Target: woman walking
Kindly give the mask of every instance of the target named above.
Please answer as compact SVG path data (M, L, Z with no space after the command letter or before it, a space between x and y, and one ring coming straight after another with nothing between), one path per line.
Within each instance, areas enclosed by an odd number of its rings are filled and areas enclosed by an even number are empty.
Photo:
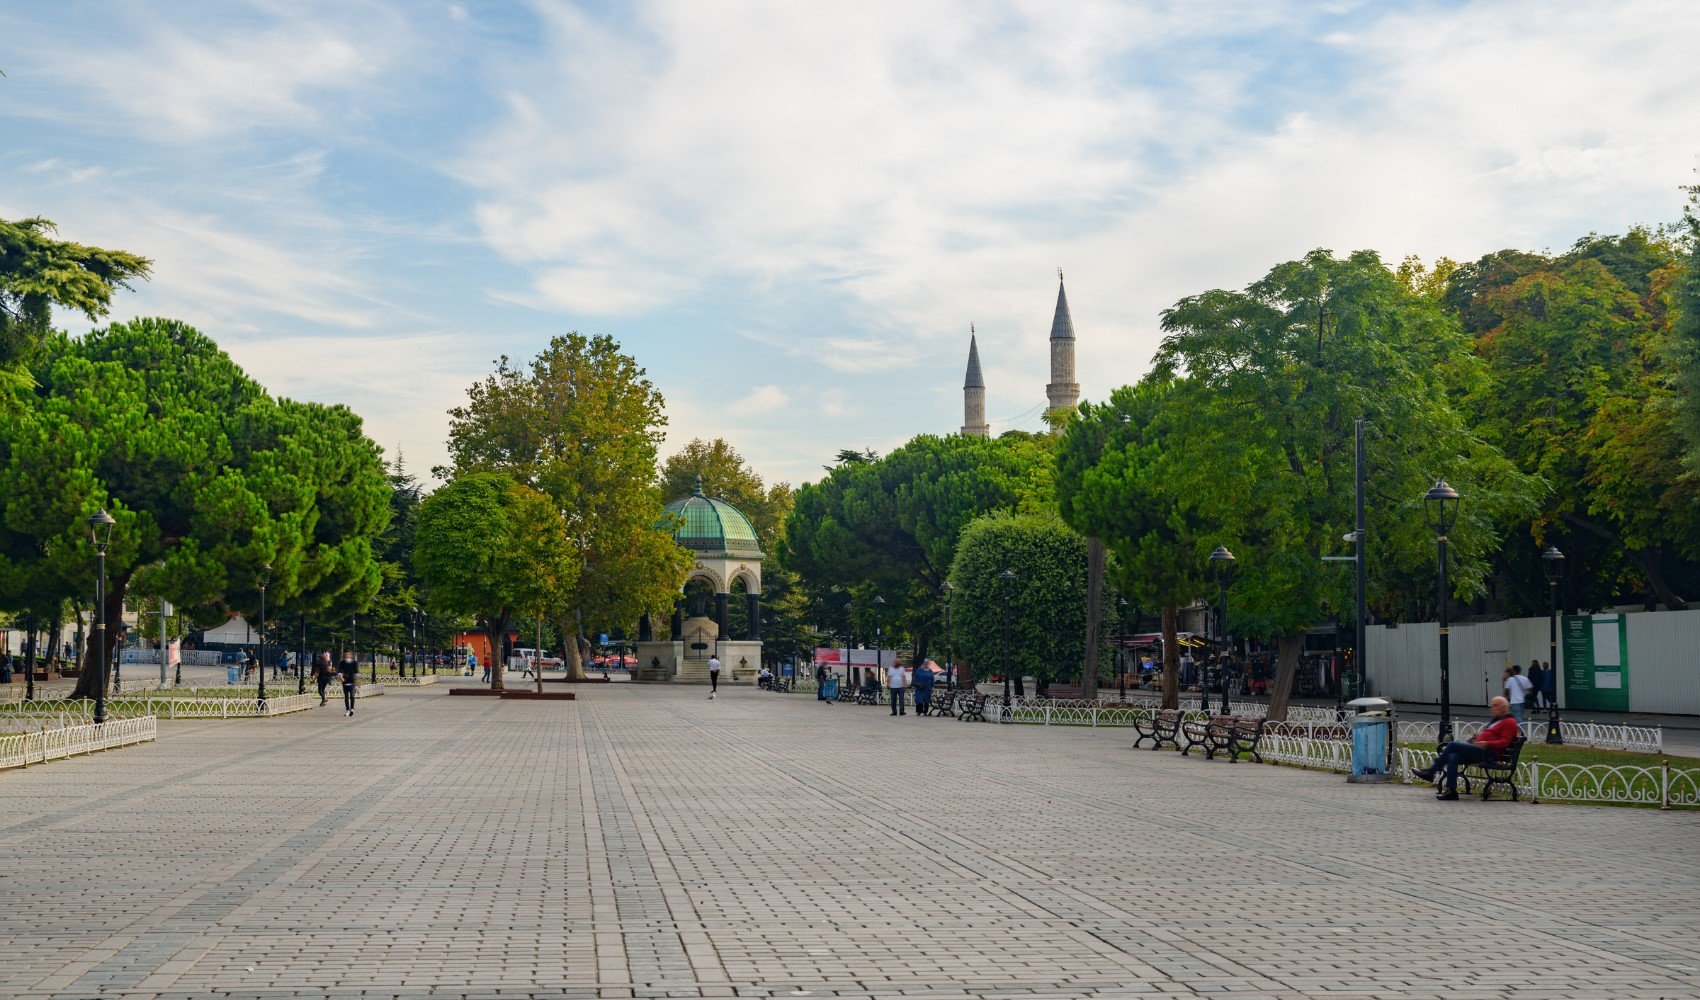
M354 714L354 708L356 687L358 680L359 664L352 650L344 652L339 668L346 715L351 718Z

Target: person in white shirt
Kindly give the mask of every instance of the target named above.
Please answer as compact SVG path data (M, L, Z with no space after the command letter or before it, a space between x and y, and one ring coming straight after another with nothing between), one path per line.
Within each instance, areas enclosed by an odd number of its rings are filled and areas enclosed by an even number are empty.
M908 671L900 662L895 664L887 670L887 684L890 691L891 711L892 716L906 715L905 694L908 684Z
M1522 674L1520 665L1513 665L1508 668L1509 672L1504 683L1505 695L1509 703L1510 713L1520 727L1523 723L1525 715L1525 703L1532 686L1528 678Z
M709 698L711 701L716 697L719 677L722 665L717 656L711 656L708 665L711 687L711 692Z

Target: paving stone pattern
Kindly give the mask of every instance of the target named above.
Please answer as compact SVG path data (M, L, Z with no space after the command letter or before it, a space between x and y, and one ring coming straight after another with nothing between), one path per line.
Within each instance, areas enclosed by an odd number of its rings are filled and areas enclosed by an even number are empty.
M1349 786L1337 776L1129 750L1126 731L960 724L733 688L710 702L695 688L593 685L565 704L450 698L443 687L393 691L346 718L334 708L265 720L162 723L159 743L0 775L0 997L1165 997L1700 997L1700 813L1442 802L1412 787Z

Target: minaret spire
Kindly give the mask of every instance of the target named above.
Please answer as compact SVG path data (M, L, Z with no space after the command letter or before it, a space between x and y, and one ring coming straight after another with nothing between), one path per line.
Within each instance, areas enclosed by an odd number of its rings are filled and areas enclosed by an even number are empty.
M964 385L964 423L960 433L966 436L989 437L989 428L985 419L985 387L974 326L971 322L971 339Z
M1063 271L1058 268L1059 288L1050 337L1051 363L1051 382L1046 387L1048 410L1073 409L1078 403L1080 391L1075 374L1075 333L1063 283Z

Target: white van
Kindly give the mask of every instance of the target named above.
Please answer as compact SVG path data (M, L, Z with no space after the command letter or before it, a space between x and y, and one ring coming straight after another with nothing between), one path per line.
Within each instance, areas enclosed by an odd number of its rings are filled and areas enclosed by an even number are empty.
M508 664L510 670L522 670L528 661L537 662L538 650L532 648L514 647L511 652ZM553 670L561 669L564 665L564 660L560 657L545 653L541 658L542 669Z

